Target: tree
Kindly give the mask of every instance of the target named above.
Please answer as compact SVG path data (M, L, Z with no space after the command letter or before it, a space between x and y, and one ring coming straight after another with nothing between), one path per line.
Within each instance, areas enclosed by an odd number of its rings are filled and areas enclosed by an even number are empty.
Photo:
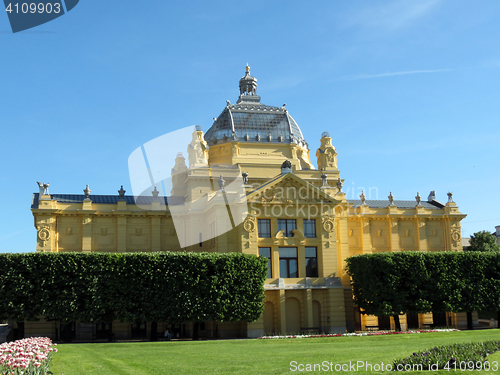
M480 231L482 232L477 232L471 235L470 243L470 247L468 251L494 252L500 251L500 246L497 245L496 241L496 237L487 231Z
M156 339L155 322L179 323L189 321L195 323L206 321L256 321L263 312L264 287L267 271L267 259L253 255L232 253L222 254L214 253L156 252L152 253L129 253L125 254L111 253L60 253L0 254L0 319L10 319L18 321L35 320L40 316L66 324L77 321L84 323L106 323L114 320L129 321L148 321L153 323L152 336Z
M397 252L395 253L380 253L360 255L346 259L347 271L350 276L355 302L366 314L394 316L396 327L398 323L397 315L404 313L446 312L444 311L467 312L467 327L472 330L472 311L487 309L500 312L500 252L439 252L435 253L419 252Z

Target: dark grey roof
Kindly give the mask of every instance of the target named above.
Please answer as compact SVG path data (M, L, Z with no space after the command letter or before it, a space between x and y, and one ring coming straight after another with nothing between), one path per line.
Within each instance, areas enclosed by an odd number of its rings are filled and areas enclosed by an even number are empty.
M61 203L82 203L86 197L85 195L71 194L50 194L51 199L54 199ZM90 195L91 203L102 204L116 204L121 198L117 195ZM128 204L136 204L136 197L137 199L137 204L150 204L153 200L153 196L141 196L137 197L126 195L122 199ZM31 208L38 208L39 193L34 193ZM167 197L158 197L159 201L163 200L164 204L168 204Z
M257 101L251 101L243 100L236 104L231 104L227 105L204 136L209 145L213 145L219 143L223 143L229 140L256 142L289 143L295 143L307 147L305 140L299 127L295 121L285 108L265 105Z
M369 207L374 208L386 208L389 204L389 200L366 200L365 202ZM399 208L414 208L418 203L414 200L394 200L394 205ZM421 204L422 207L428 209L441 209L446 206L435 200L431 202L426 202L422 201ZM356 207L361 206L361 200L348 200L347 199L348 203L352 203Z

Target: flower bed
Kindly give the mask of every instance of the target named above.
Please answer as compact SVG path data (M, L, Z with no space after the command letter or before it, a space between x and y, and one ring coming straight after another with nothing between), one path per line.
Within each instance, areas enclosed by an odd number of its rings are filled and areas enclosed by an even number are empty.
M259 337L259 339L276 339L299 338L308 338L315 337L313 338L322 337L339 337L362 336L374 336L383 335L406 334L415 334L433 332L446 332L459 331L456 329L436 329L432 330L426 330L404 331L384 331L370 332L335 334L325 334L303 335L287 335L265 336Z
M436 370L440 369L456 371L456 370L467 371L478 371L483 370L496 372L498 369L498 363L490 363L485 359L488 355L500 350L500 341L489 341L485 342L481 342L449 345L437 347L424 351L414 353L410 356L393 362L393 368L398 371L423 370Z
M6 343L0 345L0 375L45 375L49 373L49 363L52 353L57 351L52 342L49 338L43 337L34 337Z

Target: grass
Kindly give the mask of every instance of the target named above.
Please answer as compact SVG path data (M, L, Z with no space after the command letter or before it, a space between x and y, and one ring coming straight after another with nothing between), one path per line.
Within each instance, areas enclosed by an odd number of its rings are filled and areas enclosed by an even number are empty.
M272 340L236 340L164 342L85 344L58 344L58 352L53 355L51 370L54 375L84 375L100 374L113 375L132 374L136 375L175 374L252 374L323 373L327 371L291 371L290 361L305 364L320 364L324 361L340 364L359 361L375 364L392 364L394 359L408 356L414 352L448 344L493 340L500 338L500 330L492 330L426 333L421 334L354 337L315 338ZM483 374L500 373L500 368L498 372L490 371L455 371L411 372L411 374ZM344 374L377 373L361 369L353 372L341 372ZM497 360L500 366L500 354L496 353L489 357L490 361Z

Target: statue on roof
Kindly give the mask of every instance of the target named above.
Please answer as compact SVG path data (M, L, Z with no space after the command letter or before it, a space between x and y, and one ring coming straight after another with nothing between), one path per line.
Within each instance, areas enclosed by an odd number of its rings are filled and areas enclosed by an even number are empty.
M318 163L318 170L337 170L337 153L335 147L331 143L331 139L328 133L323 133L321 140L321 146L317 150L316 155Z
M297 156L300 162L301 168L303 170L311 170L315 169L310 160L309 155L309 150L305 149L299 147L298 149L297 147Z
M189 167L208 167L208 145L204 138L204 134L198 126L192 135L192 140L187 149L189 158Z
M49 183L44 183L37 181L37 183L39 187L39 195L49 195L48 189L49 187Z
M185 159L183 153L179 152L176 157L174 166L171 170L172 182L172 186L175 188L182 188L185 181L186 175L186 173L188 169L185 163Z

